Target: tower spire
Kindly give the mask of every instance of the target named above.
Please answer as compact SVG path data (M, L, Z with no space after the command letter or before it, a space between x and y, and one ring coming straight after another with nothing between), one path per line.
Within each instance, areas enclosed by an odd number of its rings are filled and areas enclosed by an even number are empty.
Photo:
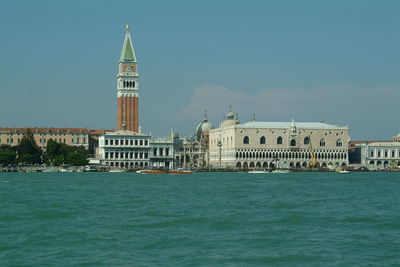
M129 31L129 26L127 23L125 27L126 30L125 37L123 45L122 52L121 50L120 62L136 62L136 58L135 54L131 37Z

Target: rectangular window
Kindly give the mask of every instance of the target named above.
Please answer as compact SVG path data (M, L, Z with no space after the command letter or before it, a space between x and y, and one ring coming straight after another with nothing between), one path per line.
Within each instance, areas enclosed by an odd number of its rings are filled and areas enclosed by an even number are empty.
M139 145L138 144L138 140L136 138L135 142L135 146Z
M145 140L145 144L147 147L148 143L148 140Z
M130 152L130 159L132 159L134 154L132 153L134 152Z
M115 145L119 145L119 140L117 138L115 141Z
M72 138L71 141L72 144L74 144L74 138Z
M110 145L113 145L113 141L115 140L111 139L110 141Z
M86 143L86 138L84 136L83 141L83 143Z
M130 145L133 146L133 140L131 138L130 143Z
M125 152L125 158L128 159L129 153L127 152Z
M119 153L117 151L115 154L115 158L119 158Z
M110 152L110 158L113 159L114 157L114 153L112 152Z
M169 148L166 148L165 154L167 155L165 156L169 156Z
M140 146L143 146L143 140L140 140Z
M141 160L143 157L143 153L140 153L139 156Z
M148 157L148 153L145 153L144 156L146 160Z
M108 139L105 139L105 145L108 145Z
M136 151L135 155L135 159L139 158L138 157L138 153Z
M109 153L107 151L105 154L105 158L108 159Z
M374 151L371 151L370 153L370 157L374 157Z
M129 145L129 140L127 138L125 141L125 145Z
M395 156L395 151L391 151L393 152L391 154L393 159Z
M80 138L78 136L77 138L77 142L79 145L80 141Z

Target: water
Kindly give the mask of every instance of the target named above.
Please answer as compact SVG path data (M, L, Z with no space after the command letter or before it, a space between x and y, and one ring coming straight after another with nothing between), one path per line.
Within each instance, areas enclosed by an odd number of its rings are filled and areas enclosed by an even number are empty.
M250 174L242 173L196 173L192 175L143 175L127 173L0 173L0 262L2 266L212 266L220 265L235 266L389 266L400 266L400 173L352 173L348 175L329 173Z

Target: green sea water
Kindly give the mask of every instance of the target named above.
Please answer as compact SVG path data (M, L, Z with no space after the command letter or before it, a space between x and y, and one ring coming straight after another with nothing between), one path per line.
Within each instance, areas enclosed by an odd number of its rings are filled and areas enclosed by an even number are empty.
M400 173L373 173L345 174L324 173L253 174L239 173L195 173L191 175L142 175L134 173L0 173L0 266L400 266Z

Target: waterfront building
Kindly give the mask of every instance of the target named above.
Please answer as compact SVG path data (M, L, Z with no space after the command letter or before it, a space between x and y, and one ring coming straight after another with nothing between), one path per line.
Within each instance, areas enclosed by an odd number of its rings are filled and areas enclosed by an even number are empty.
M187 169L202 168L208 167L209 163L209 133L211 129L215 129L212 123L208 121L206 113L203 121L199 123L195 129L194 134L188 136L180 139L178 134L174 134L174 144L175 162L176 166Z
M137 61L131 37L129 31L129 26L126 24L126 31L122 49L119 61L119 70L117 76L117 130L126 130L138 133L139 129L139 75L137 72Z
M393 167L400 167L400 133L399 135L394 136L392 140L376 141L355 141L351 142L349 147L350 151L350 163L355 164L359 164L370 169L379 169Z
M100 161L102 165L112 168L141 168L150 166L150 135L143 134L125 130L120 130L113 132L108 132L99 137L99 147L97 157Z
M102 134L108 130L92 130L85 128L55 128L35 127L31 128L25 127L21 127L19 128L0 128L0 145L2 144L14 146L18 145L20 141L24 135L29 130L31 131L35 140L37 145L44 151L46 151L47 145L48 140L52 140L62 144L77 146L82 146L89 151L89 153L93 154L95 150L97 144L97 140L98 136Z
M173 169L174 167L174 148L173 135L170 136L165 138L155 138L150 140L150 166L155 169Z
M349 138L348 131L348 127L328 124L321 122L281 122L263 122L253 121L241 124L239 120L234 118L234 114L229 112L219 128L210 130L209 139L210 166L218 168L236 168L240 169L257 168L261 169L281 167L282 168L296 168L305 167L310 165L314 155L317 166L332 168L344 167L348 165L348 144Z

